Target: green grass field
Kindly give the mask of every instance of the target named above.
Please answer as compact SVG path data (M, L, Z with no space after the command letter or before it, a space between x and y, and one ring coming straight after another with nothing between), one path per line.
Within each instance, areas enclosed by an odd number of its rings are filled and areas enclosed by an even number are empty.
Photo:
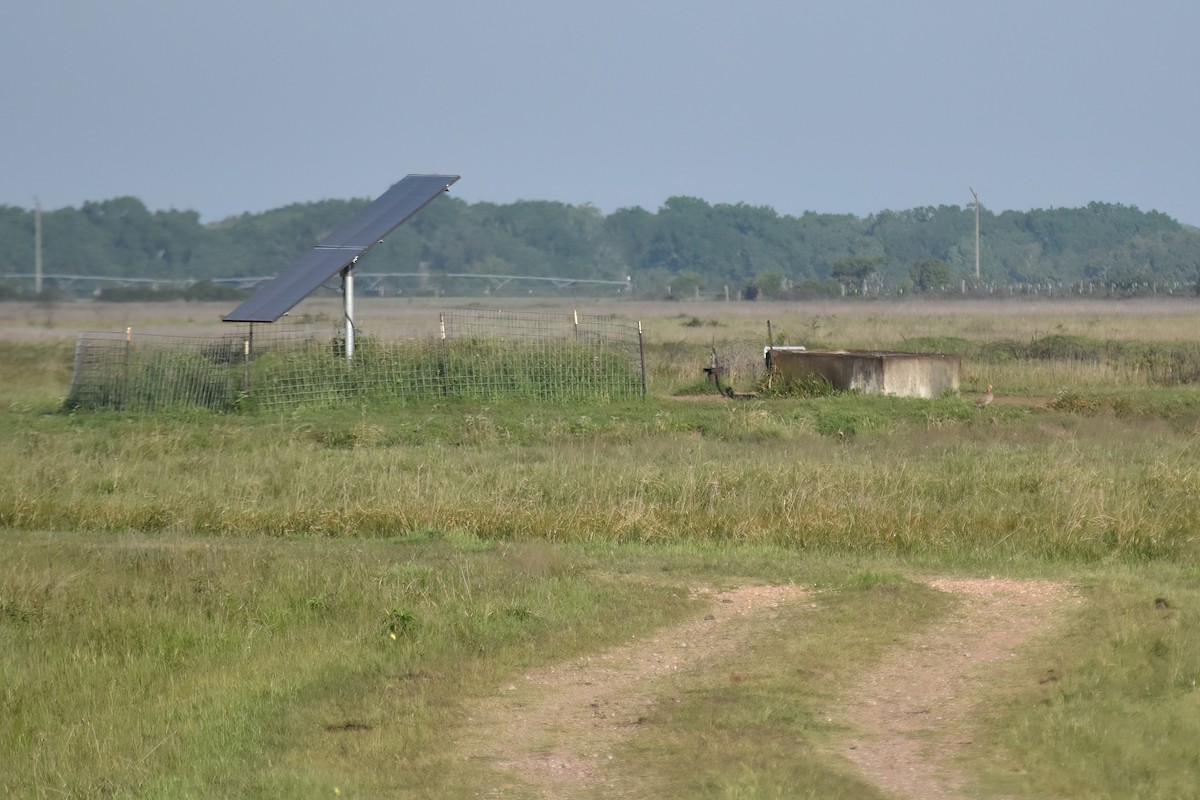
M0 537L0 789L9 797L473 797L496 785L494 769L455 754L473 705L529 668L592 652L688 618L700 606L687 587L788 581L814 589L814 612L729 666L746 680L702 682L636 732L615 769L650 797L882 797L829 748L841 731L826 711L893 643L946 616L954 602L919 582L928 575L1038 577L1072 584L1084 599L1057 636L1028 646L981 695L978 731L960 757L976 797L1181 798L1200 793L1200 386L1189 378L1198 330L1192 304L1011 304L759 306L745 303L613 307L647 322L651 396L644 401L603 404L438 404L269 414L64 412L75 327L91 327L86 303L57 311L52 321L0 307ZM695 384L713 346L732 363L738 388L753 388L768 320L789 342L902 350L907 342L951 342L963 352L964 395L924 401L838 395L737 401L675 394ZM203 310L175 306L139 323L186 330ZM990 382L1001 400L981 411L972 397Z

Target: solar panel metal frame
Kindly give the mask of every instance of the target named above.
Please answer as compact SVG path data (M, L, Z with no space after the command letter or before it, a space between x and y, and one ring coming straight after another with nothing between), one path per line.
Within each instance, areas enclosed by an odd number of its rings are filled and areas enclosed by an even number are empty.
M320 241L314 248L270 281L264 284L249 298L223 319L228 322L274 322L332 277L356 262L359 258L456 182L460 176L434 174L430 175L409 175L398 182L361 212Z

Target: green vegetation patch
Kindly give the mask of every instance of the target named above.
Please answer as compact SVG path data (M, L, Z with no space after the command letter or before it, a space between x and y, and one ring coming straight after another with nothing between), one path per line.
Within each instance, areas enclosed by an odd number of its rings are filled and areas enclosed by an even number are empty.
M984 769L977 785L990 796L1039 796L1051 786L1060 797L1183 798L1195 793L1200 756L1193 744L1200 736L1200 600L1191 569L1164 566L1119 568L1082 580L1083 605L1071 623L1059 636L1041 643L1030 656L1006 671L1005 680L1019 688L1003 697L993 696L979 712L991 721L977 745L977 764L987 764L988 754L1002 748L1020 768Z
M1195 414L1165 420L1011 409L981 411L960 398L904 400L850 396L799 400L732 402L725 399L544 406L445 403L399 411L359 409L245 417L196 412L165 417L133 414L45 415L16 411L0 419L12 444L0 454L9 479L0 485L0 525L23 530L127 531L282 536L386 537L430 529L460 529L486 539L636 542L668 542L684 531L697 540L776 544L800 549L985 558L1098 560L1177 558L1193 553L1198 477Z
M784 548L699 543L681 538L663 546L491 541L462 531L432 529L389 540L300 541L194 536L85 535L5 532L0 557L0 709L7 724L0 728L1 789L15 796L53 793L159 797L259 796L468 796L507 781L488 761L464 759L457 743L469 734L478 702L501 693L528 669L559 664L697 617L704 608L689 589L765 583L798 585L808 593L739 624L739 646L651 685L655 702L634 719L607 766L622 783L658 797L880 797L835 750L848 731L838 711L843 693L882 660L894 645L946 619L956 600L921 584L912 573L950 566L891 558L812 554ZM1054 635L1034 642L997 667L979 696L974 731L956 762L972 779L971 796L1098 796L1152 798L1186 797L1195 775L1196 683L1200 668L1194 609L1200 606L1190 569L1161 563L1044 570L1038 574L1075 584L1083 600L1065 610ZM984 567L999 573L1005 559L993 558Z
M583 575L578 562L556 548L488 545L470 537L430 532L400 541L352 544L199 539L6 534L0 562L0 709L6 722L0 729L1 789L15 797L43 792L178 797L240 796L288 797L332 794L335 786L350 794L418 797L461 795L464 783L479 781L478 773L454 762L446 736L463 692L483 691L532 661L564 657L676 617L687 607L686 593L640 582L616 588Z

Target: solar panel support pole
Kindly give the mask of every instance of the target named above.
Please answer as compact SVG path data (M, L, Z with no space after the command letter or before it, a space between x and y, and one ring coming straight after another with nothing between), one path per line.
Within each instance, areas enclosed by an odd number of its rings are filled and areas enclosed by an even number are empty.
M345 357L348 362L353 361L355 327L354 326L354 310L353 306L354 292L353 288L354 280L352 270L354 265L353 263L342 269L343 298L345 325Z

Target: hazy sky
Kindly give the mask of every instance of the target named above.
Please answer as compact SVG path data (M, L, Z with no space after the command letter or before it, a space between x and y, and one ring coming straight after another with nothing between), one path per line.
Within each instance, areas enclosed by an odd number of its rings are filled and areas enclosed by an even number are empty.
M0 204L51 209L132 194L154 209L195 209L205 222L302 201L376 196L407 173L448 172L463 175L452 194L471 202L540 199L593 204L606 213L635 204L654 211L671 195L771 206L781 213L875 211L941 204L968 205L972 186L990 210L1079 206L1096 199L1158 210L1200 226L1200 44L1200 4L1189 0L941 0L713 1L707 0L483 1L171 0L13 0L0 9Z

